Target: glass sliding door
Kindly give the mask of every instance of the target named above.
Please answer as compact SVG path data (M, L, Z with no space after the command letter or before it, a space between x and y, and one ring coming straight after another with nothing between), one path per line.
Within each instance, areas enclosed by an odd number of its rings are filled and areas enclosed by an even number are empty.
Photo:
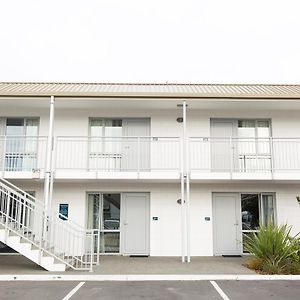
M120 170L121 168L122 139L122 119L90 119L90 140L89 163L90 169L102 170L106 171L107 170Z
M270 193L263 193L259 194L241 194L241 210L242 230L243 240L246 235L254 232L258 232L260 228L260 224L266 225L271 223L275 223L275 211L274 194Z
M99 244L101 253L120 253L120 213L121 195L118 193L88 193L88 221L87 225L88 229L100 229L100 239ZM95 244L95 252L97 249L97 245L98 241L96 239Z
M267 171L271 171L271 164L270 137L270 122L267 120L238 120L238 143L239 165L240 171L245 172L262 171L266 170Z

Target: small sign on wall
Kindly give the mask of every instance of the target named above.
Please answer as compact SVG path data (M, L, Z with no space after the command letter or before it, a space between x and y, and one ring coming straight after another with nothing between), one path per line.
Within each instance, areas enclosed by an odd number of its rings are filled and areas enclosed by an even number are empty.
M68 218L68 216L69 204L59 204L59 218L63 220L67 220Z

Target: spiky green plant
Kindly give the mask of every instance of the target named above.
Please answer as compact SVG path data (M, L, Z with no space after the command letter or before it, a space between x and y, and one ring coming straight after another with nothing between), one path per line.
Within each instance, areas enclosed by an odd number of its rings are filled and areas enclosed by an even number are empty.
M291 227L286 225L277 226L271 223L267 225L260 225L260 231L256 233L251 234L245 237L245 249L248 251L258 259L260 259L263 263L264 269L268 269L277 270L277 273L279 273L284 270L284 269L299 252L299 247L297 248L295 243L295 239L290 236Z

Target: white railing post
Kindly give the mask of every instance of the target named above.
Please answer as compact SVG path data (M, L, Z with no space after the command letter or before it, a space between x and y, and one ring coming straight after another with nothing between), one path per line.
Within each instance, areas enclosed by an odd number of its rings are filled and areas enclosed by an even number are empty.
M234 151L232 137L229 138L230 155L230 176L232 180L233 166Z
M11 197L9 191L7 191L7 202L6 213L5 228L6 229L5 234L5 240L7 243L8 234L9 230L8 230L9 214L11 199Z
M7 137L5 134L4 139L3 147L2 166L2 178L4 177L6 166L6 153L7 141Z
M139 177L140 170L141 154L140 139L140 137L137 137L137 160L138 160L137 163L137 171Z
M100 229L98 229L97 232L97 239L98 237L97 244L97 265L99 265L100 261Z
M93 272L93 268L94 254L94 238L93 236L94 232L92 229L91 234L91 245L90 254L91 252L90 258L91 256L90 263L90 270L88 271Z
M273 143L273 139L271 136L269 139L270 155L270 169L272 176L273 179L274 171L274 152Z

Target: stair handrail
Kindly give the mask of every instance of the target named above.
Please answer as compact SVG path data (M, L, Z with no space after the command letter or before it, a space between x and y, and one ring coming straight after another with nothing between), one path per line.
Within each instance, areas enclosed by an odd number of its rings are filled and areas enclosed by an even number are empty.
M27 226L24 222L22 223L18 220L14 220L7 212L1 211L1 215L5 216L7 221L9 219L18 225L16 226L27 230L27 235L10 227L9 230L28 241L35 246L39 247L40 251L44 252L60 261L74 269L79 269L92 270L94 252L93 245L93 240L94 230L88 230L73 222L66 222L58 218L58 215L53 212L49 215L46 212L44 203L22 190L5 179L1 179L0 183L1 187L1 194L4 192L8 196L7 201L11 200L10 192L16 196L13 200L18 205L18 209L24 210L21 215L32 213L37 218L47 218L47 222L50 229L45 237L40 234L38 243L29 238L28 237L28 231L35 229ZM83 248L78 250L80 250L81 255L74 253L74 244L75 242ZM65 257L69 257L76 262L77 267L65 260ZM56 250L62 251L62 258L53 251ZM54 236L56 230L61 233L62 237ZM88 252L90 257L90 261L84 261L83 259L86 255L88 258ZM87 245L86 239L90 235L91 244ZM60 241L59 238L63 238L65 237L67 241ZM2 204L6 200L1 198ZM43 232L42 228L39 228L40 232ZM6 206L1 204L0 208ZM43 221L40 226L43 227ZM51 251L52 247L55 249ZM86 267L79 267L81 266L88 266Z

